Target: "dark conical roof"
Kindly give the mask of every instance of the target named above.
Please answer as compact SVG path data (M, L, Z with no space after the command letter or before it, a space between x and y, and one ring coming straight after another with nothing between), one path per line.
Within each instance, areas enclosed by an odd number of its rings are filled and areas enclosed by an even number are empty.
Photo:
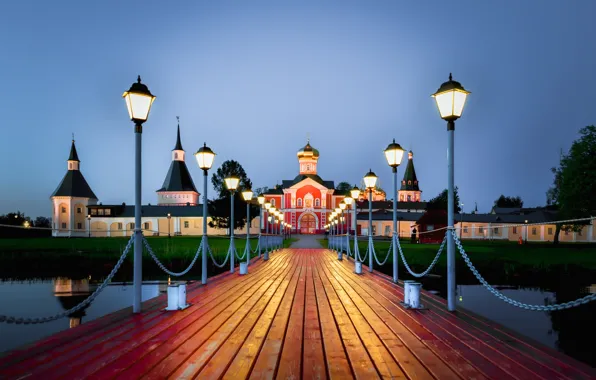
M188 169L184 161L173 160L172 162L162 186L157 192L166 191L193 191L198 193L195 186Z
M65 196L87 198L94 199L98 199L91 189L81 172L78 170L68 170L66 174L59 185L52 195L52 196Z
M180 127L178 123L177 134L177 139L175 147L173 150L183 150L181 143L180 132Z
M70 153L68 160L71 161L79 161L80 163L80 160L79 160L75 145L75 141L73 138L72 143Z
M419 191L419 187L413 161L413 155L412 151L409 151L408 158L408 163L406 169L401 186L400 190L406 190Z

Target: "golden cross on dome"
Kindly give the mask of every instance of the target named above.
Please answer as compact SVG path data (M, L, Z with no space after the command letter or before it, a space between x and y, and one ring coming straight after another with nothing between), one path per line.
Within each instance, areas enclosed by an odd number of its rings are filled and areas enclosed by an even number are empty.
M311 142L310 141L310 134L311 133L307 132L307 143Z

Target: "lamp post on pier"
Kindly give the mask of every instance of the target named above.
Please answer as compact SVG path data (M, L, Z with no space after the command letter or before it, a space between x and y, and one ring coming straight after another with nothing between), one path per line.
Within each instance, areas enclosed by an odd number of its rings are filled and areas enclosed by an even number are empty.
M359 251L357 239L357 217L356 213L357 201L360 195L360 189L356 185L350 190L350 194L354 201L352 219L354 238L354 258L355 262L359 262L358 255L359 257Z
M230 245L229 249L230 259L230 273L234 273L234 268L235 264L234 262L236 251L234 239L234 196L238 186L240 179L235 176L231 176L224 179L227 188L231 194L231 213L229 226L230 230Z
M378 178L374 172L370 169L368 173L365 175L364 180L366 188L369 192L369 211L368 240L368 244L367 251L369 255L369 272L373 272L373 261L374 249L373 245L372 224L372 203L373 197L372 193L375 186Z
M167 214L168 226L168 238L171 238L170 229L171 218L171 214L169 213Z
M141 83L141 79L139 75L136 83L133 83L129 90L123 93L130 119L134 122L135 144L135 219L133 269L133 313L137 313L141 312L142 287L142 242L141 219L141 184L142 180L141 173L142 128L143 123L147 120L153 102L156 98L151 93L146 85Z
M246 221L246 229L247 229L245 249L246 262L248 266L250 259L250 251L251 253L250 244L250 203L252 199L253 195L252 190L248 189L242 192L243 199L246 201L247 218Z
M91 221L91 215L89 214L87 215L88 225L88 236L90 239L91 235L91 225L90 227Z
M403 148L393 140L384 151L386 159L393 172L393 232L392 236L393 282L398 283L398 263L397 246L399 237L397 234L397 185L398 181L397 176L397 169L402 160L404 152Z
M262 248L261 244L262 229L264 228L263 213L263 209L265 201L265 197L262 194L257 197L257 202L258 200L260 214L259 217L259 229L258 242L259 251L258 253L260 258L261 254L261 250Z
M208 252L207 229L207 193L208 171L212 166L215 154L204 142L204 146L200 148L195 154L196 159L199 167L203 172L203 197L202 220L202 236L201 259L202 263L201 278L202 284L207 284L207 256ZM170 235L170 214L168 214L168 238Z
M466 91L460 83L453 80L450 73L449 80L441 85L437 92L432 95L436 102L441 118L447 121L448 141L447 155L448 159L448 222L447 245L447 298L449 311L455 311L456 307L455 257L455 244L453 235L454 225L454 213L455 209L454 200L454 138L455 122L462 114L467 97L470 92Z

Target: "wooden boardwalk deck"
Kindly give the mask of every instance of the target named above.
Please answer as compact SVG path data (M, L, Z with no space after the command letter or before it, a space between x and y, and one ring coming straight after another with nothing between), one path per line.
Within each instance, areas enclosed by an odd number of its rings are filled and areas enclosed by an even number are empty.
M392 284L387 276L376 272L358 276L353 273L353 262L339 262L330 251L319 249L287 249L273 255L268 262L257 261L251 266L249 275L223 274L212 279L208 285L192 284L187 291L192 306L183 311L163 313L167 298L161 296L144 303L144 312L135 316L127 309L52 336L27 347L11 352L0 358L0 379L107 378L130 379L196 378L203 379L217 378L236 379L250 378L361 379L387 378L436 379L514 379L596 378L596 370L547 347L529 341L496 324L466 312L448 313L441 298L424 292L422 301L428 309L421 311L406 310L399 305L403 287Z

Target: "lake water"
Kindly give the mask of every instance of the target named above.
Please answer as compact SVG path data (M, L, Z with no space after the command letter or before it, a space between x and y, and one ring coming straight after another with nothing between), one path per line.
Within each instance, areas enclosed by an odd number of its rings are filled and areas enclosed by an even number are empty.
M592 344L596 339L592 316L596 314L596 302L567 310L552 312L541 312L524 310L505 303L491 294L474 278L466 267L460 266L457 271L457 305L490 319L534 340L596 367L596 354ZM508 284L497 287L504 294L516 300L531 304L560 303L576 299L596 290L596 286L590 286L589 280L594 278L594 272L576 268L548 268L531 272L526 268L493 268L478 268L491 284ZM97 284L87 278L74 281L62 277L51 279L39 279L32 281L0 281L0 314L23 317L41 317L56 314L75 306L87 297ZM20 325L0 323L0 352L13 349L36 341L44 337L132 305L132 285L109 285L86 309L70 318L64 318L48 323L33 325ZM432 291L446 298L446 280L441 276L446 270L439 267L433 270L434 276L422 279L424 289ZM155 297L167 289L164 282L151 282L143 285L143 301ZM401 279L408 279L402 266ZM386 267L382 270L387 272L390 268Z

